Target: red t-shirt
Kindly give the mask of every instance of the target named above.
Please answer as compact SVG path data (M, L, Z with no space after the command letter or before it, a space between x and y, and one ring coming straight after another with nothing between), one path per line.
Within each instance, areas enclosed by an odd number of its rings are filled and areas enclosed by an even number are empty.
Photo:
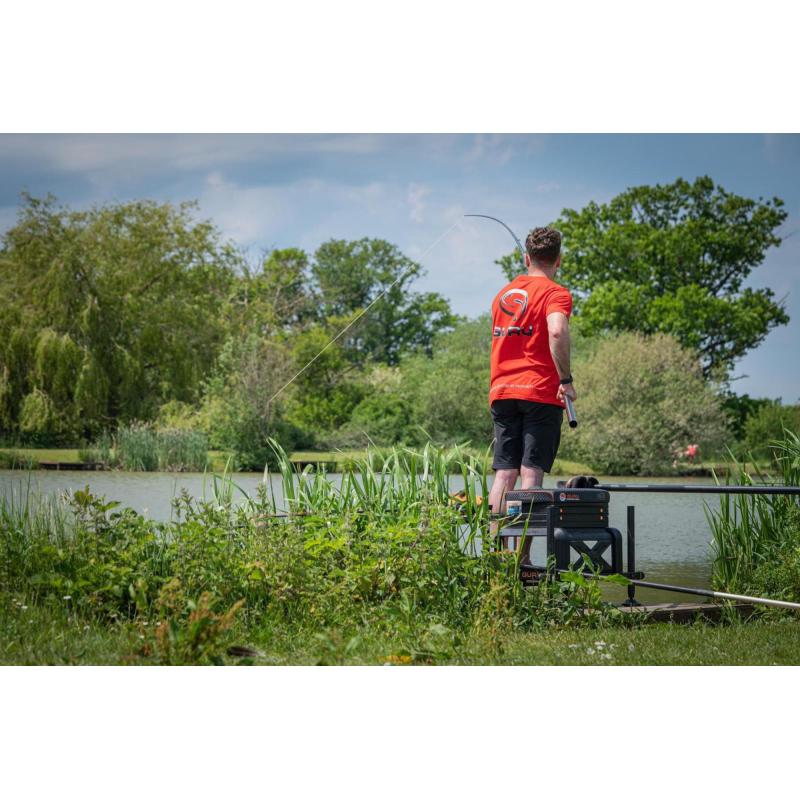
M492 304L492 335L490 404L497 399L520 399L561 406L557 396L560 380L550 351L547 318L549 313L560 312L570 316L572 308L572 299L568 290L543 276L519 275L498 293Z

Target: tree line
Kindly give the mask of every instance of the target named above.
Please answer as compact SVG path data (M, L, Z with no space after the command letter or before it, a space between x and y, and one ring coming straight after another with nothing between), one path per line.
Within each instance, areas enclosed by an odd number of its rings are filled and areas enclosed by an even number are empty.
M3 235L0 253L0 435L6 442L57 445L88 441L135 420L206 431L212 446L235 452L241 466L259 466L268 458L267 436L274 436L289 449L424 441L488 443L491 437L486 401L490 339L487 320L458 317L442 295L413 288L424 269L386 240L325 241L312 254L296 248L273 250L255 261L225 239L213 222L199 219L196 205L137 201L75 211L49 198L24 196L16 223ZM780 201L738 197L706 177L660 186L634 187L607 203L565 210L553 224L564 233L565 251L560 280L574 292L577 358L596 379L582 399L583 414L607 425L611 439L622 441L631 433L612 424L614 387L602 383L632 352L631 366L660 375L674 386L641 395L668 408L683 396L696 398L696 408L680 407L681 432L692 427L717 447L731 428L702 422L713 408L742 437L744 421L762 407L730 393L727 382L737 359L764 340L770 330L789 321L785 310L769 289L745 288L745 280L780 241L777 230L787 216ZM273 402L274 394L371 303L370 312L362 316ZM605 452L614 445L581 439L573 442L582 455ZM508 278L520 268L517 255L506 255L496 261Z

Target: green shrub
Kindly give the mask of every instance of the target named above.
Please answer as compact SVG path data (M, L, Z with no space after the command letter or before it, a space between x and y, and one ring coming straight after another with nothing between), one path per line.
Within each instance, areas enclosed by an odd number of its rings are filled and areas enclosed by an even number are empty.
M82 446L78 451L78 457L81 462L100 463L110 466L113 462L113 441L111 437L108 433L102 433L95 442L89 445Z
M780 400L763 402L746 420L743 427L744 433L741 448L741 455L747 454L759 458L768 458L776 452L770 443L783 438L784 429L796 433L800 433L800 406L788 406L782 405Z
M13 450L8 450L4 451L0 451L0 469L37 469L39 465L36 459L23 453Z
M412 415L410 430L417 443L429 439L443 445L469 441L479 447L491 442L493 431L488 401L491 340L491 324L487 316L475 320L460 322L452 332L437 336L431 358L419 354L401 364L401 394Z
M579 426L563 435L560 455L590 464L603 474L664 474L672 471L676 452L690 443L700 443L701 453L717 452L722 446L727 430L719 399L704 378L695 354L681 348L675 339L663 334L647 337L636 334L622 334L599 342L594 355L575 372Z

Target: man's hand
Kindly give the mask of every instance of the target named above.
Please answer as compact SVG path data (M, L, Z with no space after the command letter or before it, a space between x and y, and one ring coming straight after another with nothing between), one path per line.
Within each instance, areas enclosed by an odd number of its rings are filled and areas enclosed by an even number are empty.
M565 396L570 398L574 402L577 398L577 394L573 384L569 384L563 385L563 384L558 387L557 398L563 403Z

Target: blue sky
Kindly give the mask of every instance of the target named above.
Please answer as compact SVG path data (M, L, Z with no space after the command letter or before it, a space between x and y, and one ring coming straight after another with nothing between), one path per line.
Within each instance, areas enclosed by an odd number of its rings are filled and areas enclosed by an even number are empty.
M579 208L592 199L603 203L627 187L707 174L727 189L747 196L782 197L790 215L780 232L785 236L800 228L800 135L707 134L703 135L455 135L446 134L400 135L345 134L317 135L0 135L0 232L13 224L22 190L40 196L49 192L73 207L139 198L173 201L198 200L201 211L255 258L266 248L296 246L311 250L328 238L382 237L395 243L411 257L418 257L467 211L502 217L522 238L530 227L554 220L564 207ZM736 365L736 391L795 402L800 398L800 373L797 355L800 339L800 231L771 252L749 280L750 285L771 287L785 301L792 320ZM476 315L487 308L502 279L492 259L510 250L510 238L498 225L480 220L464 220L422 258L428 273L417 285L446 295L458 313Z

